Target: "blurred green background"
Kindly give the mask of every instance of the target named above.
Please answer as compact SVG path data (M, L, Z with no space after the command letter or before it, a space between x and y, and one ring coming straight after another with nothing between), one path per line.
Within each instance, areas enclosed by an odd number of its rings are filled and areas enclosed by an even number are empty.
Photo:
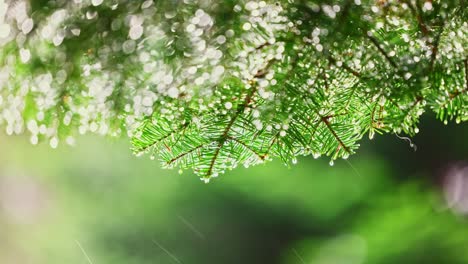
M32 147L26 137L0 137L0 264L21 264L89 263L98 264L196 263L335 264L438 263L468 263L468 224L464 216L468 209L468 125L445 125L426 117L422 122L419 135L412 139L419 149L415 152L404 139L389 135L363 142L358 154L345 161L339 161L331 168L327 158L304 157L290 169L278 161L247 169L241 168L222 176L206 185L188 171L179 176L177 171L161 170L158 163L146 157L137 158L131 155L127 141L94 137L78 137L76 147L63 146L54 151L45 144Z

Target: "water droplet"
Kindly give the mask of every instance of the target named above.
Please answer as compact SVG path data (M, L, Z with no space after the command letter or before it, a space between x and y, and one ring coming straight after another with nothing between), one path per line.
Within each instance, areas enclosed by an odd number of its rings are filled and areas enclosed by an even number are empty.
M433 6L431 1L426 1L423 6L423 11L429 11L433 9Z
M169 97L173 98L177 98L179 95L179 90L175 87L171 87L167 92Z
M34 23L33 19L29 18L27 19L22 23L21 27L22 33L26 35L33 29Z
M135 49L136 48L136 44L134 40L128 40L124 42L122 46L124 53L128 54L132 53Z
M79 36L81 32L81 29L77 28L75 28L71 30L71 33L75 36Z
M36 135L32 135L30 139L31 144L36 145L38 144L38 136Z
M204 177L200 179L206 184L208 184L210 180L210 178L208 177Z
M51 148L55 149L56 148L58 147L58 138L56 137L52 137L50 140L49 145L50 143Z
M226 37L223 35L221 35L216 38L216 42L221 45L222 43L223 45L226 41Z
M104 0L93 0L91 1L93 6L98 6L102 4Z
M153 0L148 0L144 2L143 2L141 6L142 9L144 9L148 8L153 4Z
M129 37L134 40L136 40L140 38L143 34L144 28L140 25L136 25L131 27L129 33Z
M227 36L225 37L229 37L229 38L234 36L235 34L235 33L232 29L228 29L230 30L227 30L225 35Z
M27 49L20 49L20 58L23 63L27 63L30 59L31 58L31 54L29 50Z
M96 11L92 11L90 10L86 12L86 18L90 20L96 18L98 14L98 12Z

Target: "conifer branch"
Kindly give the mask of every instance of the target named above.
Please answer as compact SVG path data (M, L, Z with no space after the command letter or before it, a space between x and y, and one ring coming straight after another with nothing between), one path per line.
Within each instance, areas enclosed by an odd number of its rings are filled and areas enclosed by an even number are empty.
M325 117L320 117L320 120L325 124L329 131L333 134L334 138L338 141L339 145L344 148L347 153L352 154L350 150L344 143L341 138L340 138L336 132L331 126L330 121L329 123L329 118Z
M134 153L151 152L151 158L158 156L164 168L191 169L205 181L241 164L249 167L279 156L285 163L294 162L299 155L329 156L332 160L349 157L359 146L359 140L366 134L389 132L415 134L420 115L430 108L441 121L468 122L468 69L466 53L468 31L463 0L440 2L400 1L342 0L337 1L277 0L232 0L229 6L221 4L203 4L199 1L138 1L120 0L118 6L104 1L84 1L80 4L70 1L49 1L40 7L27 0L23 10L12 9L9 1L0 0L0 4L7 5L5 14L0 14L0 125L8 135L27 133L33 145L45 141L55 148L64 141L72 145L76 134L94 133L112 136L130 135Z
M444 31L445 24L446 23L442 22L439 30L436 35L433 43L432 44L432 52L429 65L429 71L432 72L434 67L435 62L439 51L439 47L440 39Z
M253 96L256 93L257 89L255 84L251 89L249 93L247 95L244 101L238 108L234 115L231 118L231 119L220 137L216 140L218 144L210 163L206 177L208 177L212 176L213 169L218 156L226 141L228 140L229 136L228 136L234 124L239 116L245 109L250 103Z
M428 27L424 21L423 18L419 12L419 8L418 10L409 0L404 0L403 2L407 4L411 12L416 19L418 23L420 30L424 37L427 37L429 33Z
M134 147L134 152L137 153L141 153L146 151L153 147L157 144L164 141L165 140L177 133L186 129L189 125L188 121L187 123L186 123L178 128L179 129L175 129L167 133L161 137L158 137L153 140L147 144L146 145L135 148ZM143 126L143 128L141 132L143 133L145 132L144 129L145 126Z
M167 160L167 165L171 165L175 162L188 155L206 146L206 144L201 144L197 146L188 150L188 151L182 153L168 161Z
M386 52L381 46L377 39L374 37L367 34L366 35L366 36L371 42L378 50L390 64L393 68L399 70L399 68L398 66L393 60Z
M333 64L338 67L341 67L353 75L358 78L361 78L361 74L347 65L346 63L342 63L342 65L340 66L337 65L337 61L330 55L328 58L332 64Z
M264 154L261 154L259 153L250 146L244 142L234 137L230 136L228 136L228 140L230 140L235 142L243 146L254 154L259 158L262 160L264 160L265 159Z

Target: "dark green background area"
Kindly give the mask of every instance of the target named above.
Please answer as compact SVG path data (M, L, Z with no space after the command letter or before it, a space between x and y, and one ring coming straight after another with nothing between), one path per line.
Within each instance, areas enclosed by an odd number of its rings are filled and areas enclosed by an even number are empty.
M419 147L416 152L403 140L394 135L379 136L372 140L364 140L358 153L347 161L337 161L333 167L329 167L327 158L314 159L310 157L301 158L297 165L287 168L278 161L247 169L239 168L205 184L189 172L179 175L177 171L161 170L157 162L132 156L126 141L94 137L78 138L76 147L60 147L55 151L46 145L32 146L25 137L0 137L0 176L0 263L88 263L80 245L94 263L140 264L153 263L264 263L272 264L340 263L468 263L468 232L466 220L443 207L441 177L450 165L468 159L468 125L444 124L430 118L422 118L420 132L412 141Z

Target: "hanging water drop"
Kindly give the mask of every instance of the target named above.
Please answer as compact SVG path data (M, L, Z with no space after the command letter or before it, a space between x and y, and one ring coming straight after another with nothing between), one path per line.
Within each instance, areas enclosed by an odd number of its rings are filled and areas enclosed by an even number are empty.
M210 178L208 177L204 177L200 179L206 184L208 184L210 180Z

